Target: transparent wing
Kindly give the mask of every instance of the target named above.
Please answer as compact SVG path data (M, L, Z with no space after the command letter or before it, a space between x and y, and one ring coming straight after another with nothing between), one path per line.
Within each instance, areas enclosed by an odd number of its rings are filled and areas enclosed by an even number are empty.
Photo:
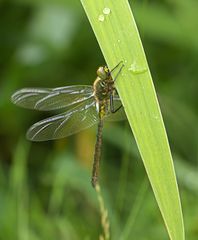
M96 110L94 97L92 98L82 103L68 111L64 113L48 118L36 123L31 127L30 128L27 133L27 137L29 140L36 141L44 141L54 139L62 138L73 134L90 127L96 123L98 122L98 114Z
M110 104L108 107L108 112L106 116L105 117L105 121L121 121L126 119L126 115L124 109L124 107L123 107L119 97L118 95L115 95L113 99L114 105L114 109L118 109L121 105L122 106L117 112L113 113L110 110Z
M92 97L93 93L92 86L82 85L78 85L74 86L70 86L55 88L25 88L17 91L12 95L11 100L14 104L18 105L25 108L40 110L45 110L45 111L58 109L67 107L77 103L79 103L87 99Z

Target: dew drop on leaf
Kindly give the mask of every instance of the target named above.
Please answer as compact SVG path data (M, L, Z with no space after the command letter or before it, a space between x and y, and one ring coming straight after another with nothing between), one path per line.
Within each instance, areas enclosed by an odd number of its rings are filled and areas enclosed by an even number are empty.
M143 73L147 71L147 68L145 67L140 66L134 61L128 69L130 71L134 73L135 74L139 74Z
M102 15L99 15L98 20L102 22L106 19L105 18L104 15L100 14Z
M106 15L109 15L111 12L110 8L106 7L103 9L103 13Z

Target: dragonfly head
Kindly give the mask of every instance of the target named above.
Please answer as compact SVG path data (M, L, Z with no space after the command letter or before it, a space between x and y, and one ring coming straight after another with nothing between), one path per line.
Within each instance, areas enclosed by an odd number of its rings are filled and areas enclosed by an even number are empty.
M99 77L103 80L107 79L109 77L110 73L110 72L107 66L100 66L97 71L97 73L98 77Z

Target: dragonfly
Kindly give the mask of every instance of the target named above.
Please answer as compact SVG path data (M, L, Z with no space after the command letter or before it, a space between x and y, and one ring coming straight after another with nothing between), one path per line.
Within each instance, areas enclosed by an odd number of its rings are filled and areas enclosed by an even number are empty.
M96 79L92 85L77 85L54 88L24 88L17 91L11 96L11 101L17 105L24 108L45 111L57 110L66 108L65 113L61 113L40 121L32 125L27 132L26 137L32 141L45 141L67 137L92 126L98 124L92 172L91 183L94 188L98 182L99 172L99 167L101 156L102 137L103 121L113 121L122 120L126 117L119 97L115 87L115 82L121 71L124 65L121 61L110 71L107 66L101 66L96 70L97 75ZM112 76L112 72L117 69L118 70L114 80Z

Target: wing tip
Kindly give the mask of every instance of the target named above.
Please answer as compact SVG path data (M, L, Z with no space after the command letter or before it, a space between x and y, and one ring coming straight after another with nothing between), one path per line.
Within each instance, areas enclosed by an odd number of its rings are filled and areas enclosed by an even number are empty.
M17 100L19 92L20 91L18 91L14 92L11 96L10 99L12 103L17 104Z

